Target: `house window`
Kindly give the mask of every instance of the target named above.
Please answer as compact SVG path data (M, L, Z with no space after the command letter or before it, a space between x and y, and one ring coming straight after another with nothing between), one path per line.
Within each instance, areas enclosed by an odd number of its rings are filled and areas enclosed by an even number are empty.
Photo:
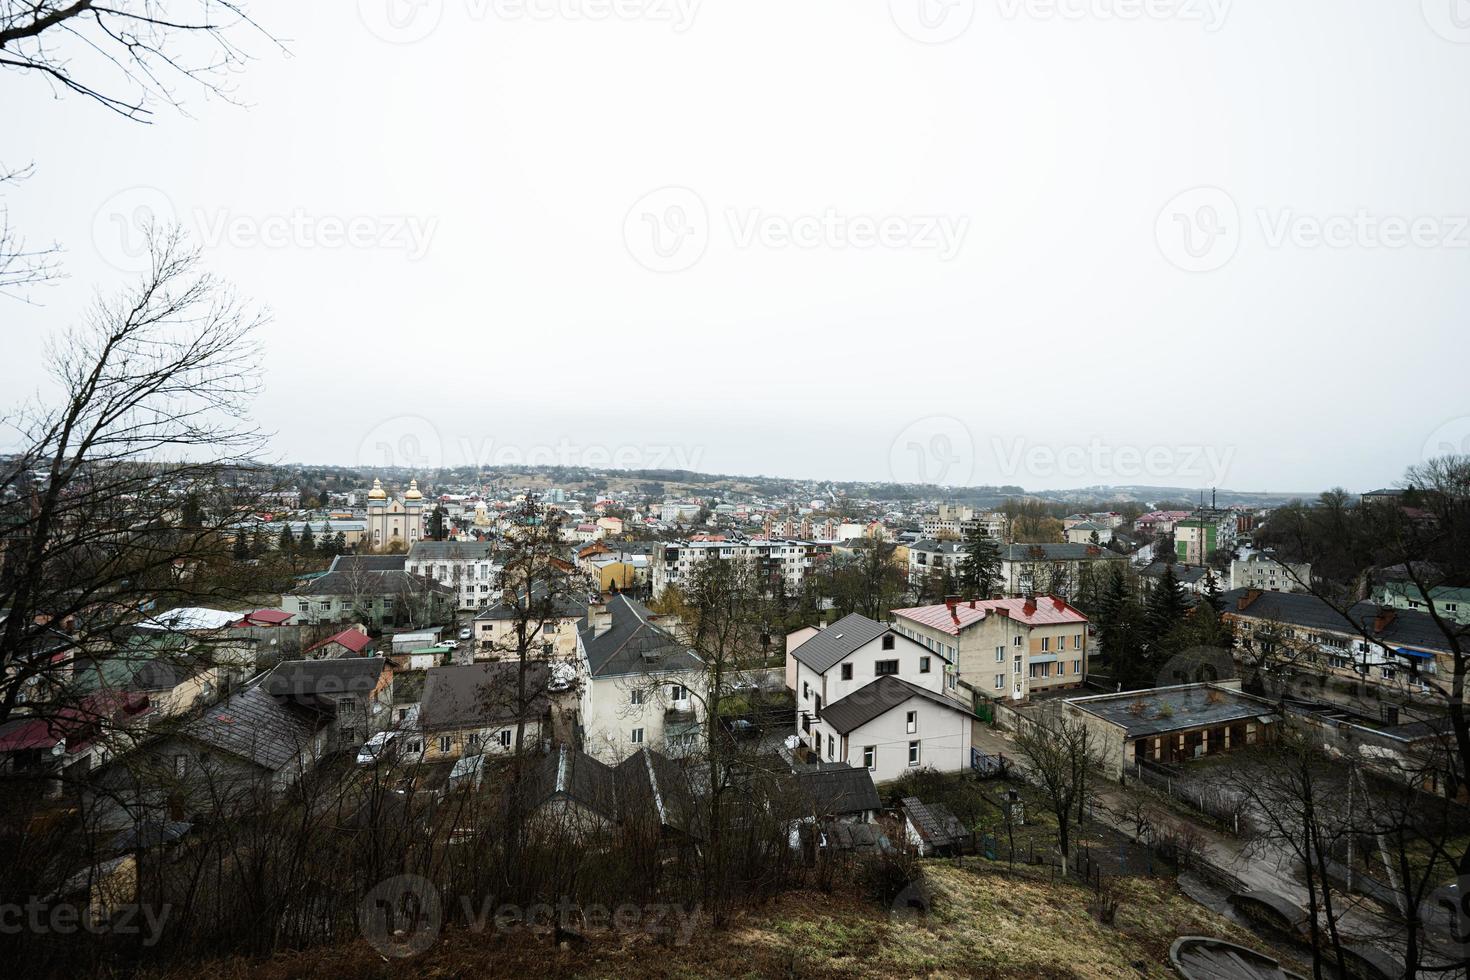
M898 660L883 660L875 662L875 676L880 676L898 673Z
M467 745L471 750L478 748L480 737L479 733L470 733L467 739Z
M1005 657L1005 646L996 646L996 654L995 661L998 663L1004 663Z
M1083 634L1079 633L1074 636L1074 649L1082 649L1083 643Z
M887 633L882 638L882 649L886 651L895 649L895 636L891 633Z
M1022 671L1022 657L1018 655L1013 658L1013 672L1019 675Z
M1040 665L1036 664L1030 664L1029 675L1032 679L1036 679L1039 675L1039 669Z
M509 729L499 732L499 742L502 748L509 748L512 740L512 733Z
M831 734L827 734L827 756L830 758L835 758L835 747L834 736Z
M871 771L876 769L876 746L865 746L863 750L863 764L865 768Z
M642 705L644 702L644 698L645 692L640 689L635 689L630 691L630 703L633 705Z
M927 656L920 657L919 666L919 673L924 674L929 673L931 669L931 658Z
M911 710L906 713L906 732L910 734L916 733L917 729L917 712Z
M853 679L853 665L849 663L845 663L841 665L841 680L848 681Z
M1018 647L1022 645L1022 636L1018 634L1013 639L1013 646Z
M450 736L439 736L439 751L442 753L446 753L450 752L451 740Z
M1050 670L1051 666L1048 662L1041 665L1041 675L1044 679L1050 677Z
M1050 637L1043 637L1041 643L1041 648L1044 653L1050 650Z
M908 765L911 767L918 767L920 760L920 741L915 740L908 742Z
M644 728L635 728L631 730L630 737L630 742L635 745L642 744L644 740Z
M1003 690L1005 675L1002 673L995 675L995 681L994 686L996 690Z
M803 681L802 688L802 695L804 700L810 700L810 691L808 682Z
M1081 671L1082 661L1080 660L1073 660L1073 675L1080 675Z

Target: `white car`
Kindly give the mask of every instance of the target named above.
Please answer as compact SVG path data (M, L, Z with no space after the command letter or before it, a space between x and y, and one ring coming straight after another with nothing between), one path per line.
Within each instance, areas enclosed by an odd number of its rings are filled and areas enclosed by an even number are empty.
M371 766L391 757L395 753L398 733L393 731L382 731L371 736L360 749L356 758L357 766Z
M551 677L546 689L552 692L563 692L571 689L576 680L576 670L573 665L565 663L559 663L552 666Z
M469 640L473 634L469 626L459 629L458 636L460 640Z

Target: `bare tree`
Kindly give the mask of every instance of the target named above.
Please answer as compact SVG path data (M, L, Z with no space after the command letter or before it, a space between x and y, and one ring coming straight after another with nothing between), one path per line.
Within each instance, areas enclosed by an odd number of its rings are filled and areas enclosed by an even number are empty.
M138 621L141 611L251 594L251 579L230 557L230 540L252 501L231 489L224 472L252 466L263 439L244 414L258 385L258 351L252 335L263 318L198 266L198 254L173 233L151 238L152 268L139 284L114 302L98 302L84 324L50 346L50 372L64 399L58 407L37 402L16 408L1 422L20 449L0 465L0 609L6 610L0 629L0 724L18 713L41 719L81 709L69 682L90 658L108 653L113 631Z
M1064 874L1068 866L1072 825L1087 800L1090 772L1098 763L1097 752L1084 722L1055 716L1046 722L1036 721L1021 725L1016 734L1017 745L1030 760L1032 770L1058 822L1058 834Z

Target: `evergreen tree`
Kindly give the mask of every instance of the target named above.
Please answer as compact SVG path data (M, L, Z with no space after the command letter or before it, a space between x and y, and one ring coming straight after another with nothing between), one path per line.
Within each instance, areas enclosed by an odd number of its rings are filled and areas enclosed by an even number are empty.
M295 550L295 539L291 530L289 523L283 522L278 541L278 549L284 554L288 554Z
M250 556L250 550L243 531L237 531L233 541L232 556L236 561L247 560Z
M310 554L316 550L316 542L315 537L311 523L309 521L304 524L303 530L298 543L299 549L303 554Z
M442 541L445 537L445 516L441 505L436 503L429 517L427 532L430 539L436 541Z
M330 518L324 521L321 538L317 541L317 550L326 555L330 556L334 553L333 549L335 541L335 537L330 522Z
M1149 594L1145 610L1145 624L1150 655L1159 664L1171 652L1169 640L1183 621L1190 608L1190 604L1171 564L1165 566L1164 573Z
M333 538L332 552L334 556L345 554L347 550L347 546L344 532L338 530Z
M1144 612L1123 569L1115 564L1106 573L1099 592L1095 621L1102 652L1117 682L1128 688L1151 685L1153 677L1147 657Z
M995 540L989 536L984 527L977 524L966 536L966 556L960 566L960 585L972 598L989 599L998 591L1001 577L1001 555L999 547Z
M259 558L263 556L267 550L267 545L262 527L258 523L252 532L250 546L250 558Z

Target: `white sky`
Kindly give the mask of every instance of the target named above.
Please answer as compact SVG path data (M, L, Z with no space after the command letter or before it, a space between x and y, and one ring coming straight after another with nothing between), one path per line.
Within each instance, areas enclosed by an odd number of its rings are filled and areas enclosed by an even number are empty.
M1040 488L1135 483L1283 490L1389 485L1431 445L1469 446L1465 324L1470 306L1470 13L1455 21L1453 0L1059 0L450 0L256 1L251 13L289 43L290 57L244 36L256 60L236 82L245 109L186 92L191 118L162 109L154 126L134 125L32 78L4 75L0 163L35 162L38 176L7 196L13 222L33 240L60 239L70 280L37 293L39 308L0 300L0 391L31 392L44 335L76 318L96 288L115 289L134 259L125 223L145 205L175 215L205 243L210 266L274 311L259 417L282 459L337 462L583 461L834 479L928 478ZM323 244L336 221L368 218L358 245Z

